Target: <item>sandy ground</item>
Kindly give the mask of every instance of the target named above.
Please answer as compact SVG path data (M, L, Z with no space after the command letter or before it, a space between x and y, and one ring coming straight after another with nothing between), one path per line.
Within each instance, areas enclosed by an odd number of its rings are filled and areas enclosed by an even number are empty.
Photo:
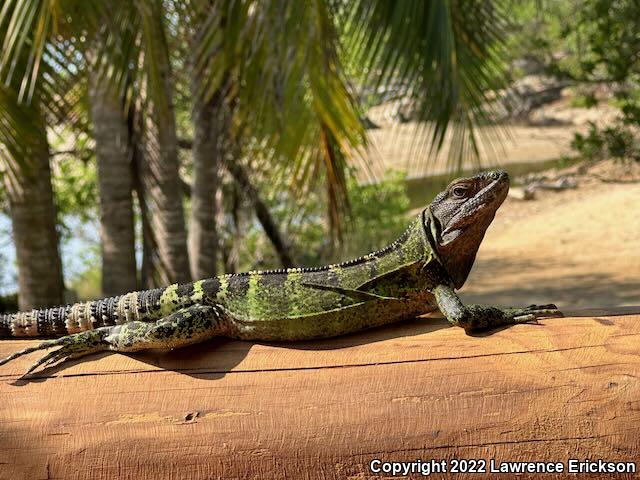
M602 307L640 305L640 178L634 183L605 183L590 177L578 177L578 189L559 191L539 191L536 200L523 202L509 197L499 211L482 244L473 270L462 292L463 299L468 302L508 305L526 305L536 303L555 303L560 307ZM610 178L621 178L620 168L609 162L610 168L599 169L603 171L609 170Z

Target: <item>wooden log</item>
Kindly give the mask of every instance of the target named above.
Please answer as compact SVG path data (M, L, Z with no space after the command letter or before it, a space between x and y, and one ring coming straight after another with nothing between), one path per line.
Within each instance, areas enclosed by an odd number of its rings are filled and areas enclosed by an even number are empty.
M376 478L369 469L371 460L402 461L463 458L502 461L540 460L566 463L569 458L617 461L638 461L640 438L640 315L603 316L610 312L590 312L589 316L542 320L540 325L521 325L473 337L437 318L424 318L330 340L296 344L262 345L218 339L202 345L166 353L152 352L131 356L105 354L46 370L28 382L17 379L35 358L34 354L0 368L0 479L289 478ZM29 345L34 341L1 341L0 357ZM578 478L633 478L629 475L593 475ZM459 474L454 478L486 478L492 475ZM567 475L548 475L544 478L563 478Z

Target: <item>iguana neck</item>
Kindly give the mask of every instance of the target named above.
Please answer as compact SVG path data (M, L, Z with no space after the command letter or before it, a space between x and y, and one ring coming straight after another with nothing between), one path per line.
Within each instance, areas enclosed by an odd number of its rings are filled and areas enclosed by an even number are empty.
M480 216L473 221L461 240L448 245L442 245L438 244L436 239L431 241L436 256L450 278L454 287L458 289L463 286L474 264L477 252L487 229L494 217L495 211L488 215ZM431 216L432 228L430 232L431 239L440 237L438 230L437 221Z

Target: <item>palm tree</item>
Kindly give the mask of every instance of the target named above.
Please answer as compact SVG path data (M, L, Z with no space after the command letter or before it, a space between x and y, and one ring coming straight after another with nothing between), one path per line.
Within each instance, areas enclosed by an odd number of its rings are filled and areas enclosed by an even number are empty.
M117 84L123 77L131 76L125 109L141 99L137 134L143 143L144 191L160 264L169 280L184 280L190 277L180 185L169 39L181 35L180 22L189 22L197 33L192 48L193 119L197 141L194 165L192 232L193 273L199 276L215 268L213 201L207 189L207 179L215 184L216 159L222 154L216 137L230 139L237 148L232 154L234 163L247 170L247 157L263 171L269 171L272 185L302 194L318 179L325 179L331 225L336 233L348 205L345 179L347 166L362 159L358 152L367 144L360 105L351 83L357 81L362 88L396 84L399 94L416 104L420 119L428 123L419 136L436 151L443 147L449 128L454 128L452 165L479 152L475 125L491 120L486 93L501 86L505 79L501 47L506 15L502 1L476 0L448 0L388 2L373 0L340 1L234 0L191 0L187 2L161 2L157 0L120 1L106 9L102 2L7 0L1 12L15 32L31 32L34 41L27 42L18 34L4 36L0 71L7 71L22 50L30 53L24 69L27 90L34 90L45 46L56 43L61 31L89 45L102 24L115 39L122 61L114 62L108 78ZM229 106L230 118L220 122L221 105Z
M160 1L149 0L136 2L141 24L144 64L147 75L147 115L144 134L145 146L144 154L146 171L143 175L151 219L154 231L160 265L165 276L172 282L186 282L191 279L182 196L178 154L178 147L173 98L173 78L171 70L169 52L165 29L164 12Z
M475 126L492 122L488 93L503 87L507 80L502 47L507 15L503 2L484 0L448 0L388 2L376 0L357 0L353 2L272 0L268 2L239 1L190 3L209 6L196 52L203 74L204 92L217 92L228 77L234 85L228 95L234 105L232 128L243 133L238 139L242 148L238 163L247 157L262 164L270 174L270 182L302 194L320 177L325 180L331 229L339 234L340 221L348 209L345 178L348 165L361 161L360 168L366 170L368 166L359 153L366 142L362 112L351 83L357 81L362 89L394 85L398 95L415 105L422 128L416 131L417 143L423 143L436 154L450 137L452 142L450 165L460 167L464 157L480 155L480 140Z
M27 56L22 52L17 55L10 75L5 76L0 84L0 165L3 170L2 181L8 200L17 259L19 291L19 307L24 310L43 307L62 303L64 289L56 223L57 217L52 188L49 145L47 137L46 118L53 118L57 114L52 93L52 72L48 71L48 77L40 81L27 98L22 80L26 70ZM0 38L7 36L12 29L1 21L3 13L8 11L6 6L0 14ZM25 38L30 39L28 33Z
M102 69L95 65L89 69L89 94L97 168L98 187L100 199L100 235L102 254L102 295L107 296L119 295L135 290L137 286L137 272L135 254L134 216L132 194L133 185L132 166L132 146L122 101L117 93L105 82Z
M49 146L47 141L45 120L36 99L28 103L18 102L18 92L10 86L0 86L0 161L4 169L3 182L9 202L9 212L11 217L18 269L19 297L19 306L23 311L62 303L64 289L56 223L57 214L52 192ZM13 143L14 132L19 132L21 143Z
M188 46L189 52L184 53L188 59L189 83L191 98L191 120L193 124L193 141L190 146L192 161L192 181L190 193L191 206L188 233L189 252L191 264L191 273L193 278L205 278L215 276L217 272L218 255L217 206L216 200L220 177L220 171L228 145L230 124L230 113L225 100L224 85L210 96L204 93L202 78L208 73L200 69L193 54L197 49L202 40L203 30L203 22L206 17L206 1L192 6L185 3L180 11L180 21L183 25L182 36L186 37L181 45Z
M190 279L183 208L180 192L179 170L172 98L172 81L161 16L161 5L158 1L121 2L121 10L109 11L108 6L91 2L74 2L62 4L11 1L5 2L6 24L11 26L13 33L3 37L4 55L0 60L0 71L10 71L18 53L27 51L29 55L23 82L29 89L38 83L33 74L51 58L43 56L46 49L72 39L77 50L63 58L77 71L87 72L92 80L89 95L94 121L94 133L100 173L104 173L107 161L114 168L104 179L100 174L101 228L103 243L104 293L114 293L135 286L135 263L132 239L130 192L131 186L130 161L123 119L134 97L144 97L145 102L139 105L143 121L135 124L144 128L136 137L142 145L138 153L144 155L143 170L145 208L154 227L154 244L157 248L156 263L163 281L186 281ZM60 7L69 8L69 15L52 15ZM15 32L30 32L34 39L29 42ZM114 116L119 96L126 99L120 103L120 118ZM94 65L87 61L87 52L101 61Z

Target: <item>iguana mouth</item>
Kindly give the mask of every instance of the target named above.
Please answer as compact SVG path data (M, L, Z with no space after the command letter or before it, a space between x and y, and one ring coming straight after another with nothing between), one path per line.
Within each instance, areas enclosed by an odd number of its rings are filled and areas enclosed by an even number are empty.
M509 178L507 173L502 171L495 171L487 174L494 180L461 205L458 211L442 231L440 244L445 245L459 237L465 230L474 225L483 224L487 221L491 221L496 211L506 198L509 188Z

